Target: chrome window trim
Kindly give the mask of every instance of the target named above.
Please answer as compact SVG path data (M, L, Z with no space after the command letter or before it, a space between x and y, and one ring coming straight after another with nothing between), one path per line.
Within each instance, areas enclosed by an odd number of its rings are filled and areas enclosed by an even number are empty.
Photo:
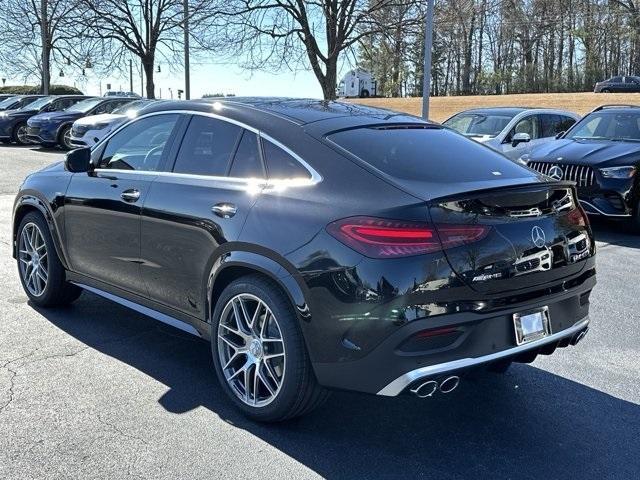
M91 149L96 150L99 148L122 129L135 122L143 119L159 115L172 114L177 114L198 115L212 118L227 122L250 131L257 135L260 139L264 139L271 142L278 147L282 149L302 165L309 172L311 179L259 179L267 185L280 184L287 186L309 186L314 185L322 181L323 177L319 173L297 154L289 148L269 135L249 125L239 121L213 113L187 110L165 110L167 111L151 112L126 121L117 128L98 141ZM175 172L164 172L133 170L109 169L97 168L93 170L101 172L107 171L119 173L130 173L137 172L147 174L157 174L163 176L168 174L182 178L207 179L219 181L230 181L233 183L246 182L255 183L256 179L237 177L226 177L206 175L186 174Z
M390 383L378 392L377 395L388 396L397 396L411 384L417 380L424 379L449 372L474 366L493 361L543 346L573 335L577 333L588 326L589 322L589 317L587 316L570 327L561 331L531 342L490 354L478 357L470 358L464 358L443 363L422 367L408 372L397 378Z

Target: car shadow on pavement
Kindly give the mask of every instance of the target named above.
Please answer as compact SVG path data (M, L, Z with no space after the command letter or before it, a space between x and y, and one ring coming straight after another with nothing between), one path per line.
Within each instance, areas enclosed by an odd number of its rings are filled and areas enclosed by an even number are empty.
M590 219L591 224L595 239L600 242L604 242L608 244L632 248L640 248L640 233L633 233L625 220L614 220L595 217Z
M158 401L167 411L178 414L203 406L227 422L251 433L322 476L332 478L412 478L416 477L474 479L530 478L535 479L579 478L583 479L636 478L640 464L640 406L529 365L516 365L505 375L476 373L453 393L423 400L407 396L387 398L336 391L324 406L305 417L283 424L269 425L257 424L240 415L225 397L216 380L207 343L86 292L71 308L39 311L53 324L89 347L129 365L167 386L168 390Z

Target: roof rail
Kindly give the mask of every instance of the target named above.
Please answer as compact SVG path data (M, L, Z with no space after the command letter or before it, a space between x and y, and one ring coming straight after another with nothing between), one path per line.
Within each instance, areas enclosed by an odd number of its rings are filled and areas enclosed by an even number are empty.
M593 109L590 113L591 113L599 111L609 108L640 108L640 105L622 104L603 104Z

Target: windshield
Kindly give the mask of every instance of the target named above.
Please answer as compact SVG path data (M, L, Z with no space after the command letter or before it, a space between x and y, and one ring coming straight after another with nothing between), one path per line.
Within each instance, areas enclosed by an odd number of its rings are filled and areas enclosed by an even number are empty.
M607 111L602 111L590 114L585 117L569 132L565 138L580 140L597 140L640 141L640 109L638 113Z
M1 101L0 102L0 109L4 109L14 104L18 99L15 97L9 97Z
M54 97L48 96L50 97L42 97L27 105L22 107L21 109L30 110L39 110L51 102L56 98Z
M138 111L148 104L150 102L147 100L140 100L127 103L113 110L112 114L125 114L134 113Z
M509 115L503 114L461 113L445 121L444 125L468 136L486 136L495 137L506 127L513 117Z
M98 98L92 99L87 99L74 104L66 109L65 111L70 112L77 112L86 113L104 101L104 99Z

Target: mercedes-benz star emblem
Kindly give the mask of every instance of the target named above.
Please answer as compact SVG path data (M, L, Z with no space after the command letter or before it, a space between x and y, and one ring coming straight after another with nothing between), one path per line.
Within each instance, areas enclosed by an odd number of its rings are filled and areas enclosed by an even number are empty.
M563 170L558 166L553 166L549 171L547 175L552 178L556 180L561 180L563 177Z
M544 231L541 227L537 226L532 227L531 236L533 242L535 246L540 248L546 245L546 237Z

